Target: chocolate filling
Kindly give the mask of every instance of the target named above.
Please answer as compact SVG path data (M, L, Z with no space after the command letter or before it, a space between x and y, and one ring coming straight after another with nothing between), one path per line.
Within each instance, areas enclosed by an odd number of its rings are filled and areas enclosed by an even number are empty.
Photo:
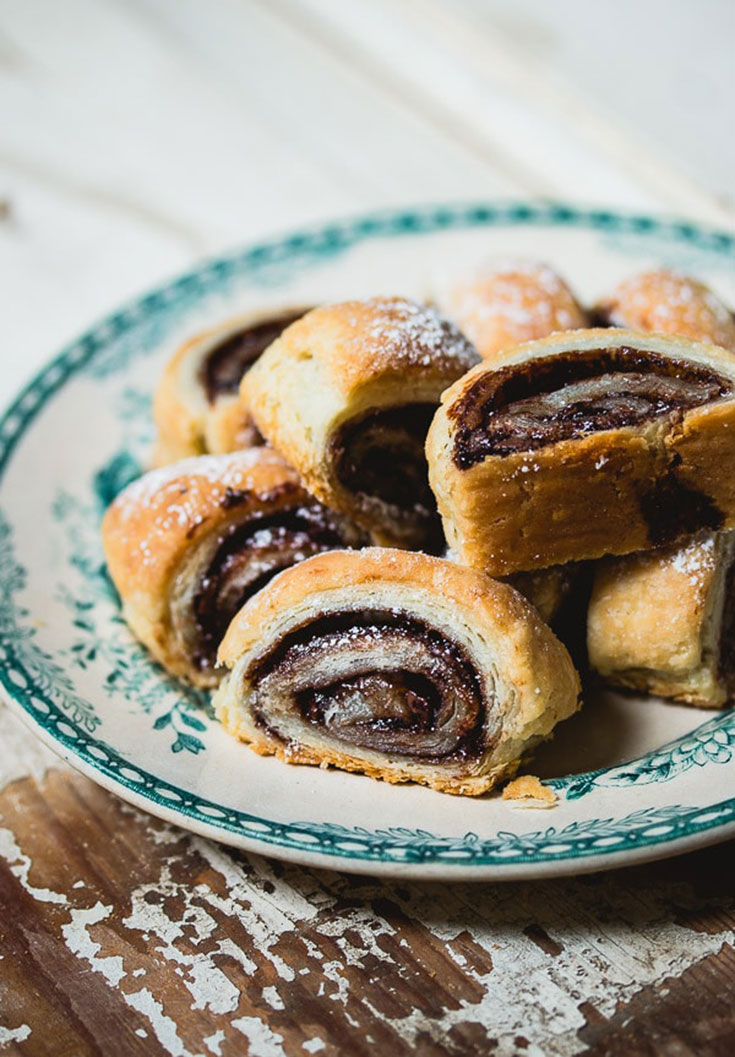
M681 536L692 534L702 528L718 529L724 524L724 516L709 496L692 488L678 479L673 468L647 492L641 495L639 500L641 512L647 524L651 546L658 546L672 541ZM680 460L675 456L674 463Z
M214 666L217 649L232 618L245 601L268 583L278 572L318 553L342 547L360 545L363 541L321 505L316 503L309 506L287 509L234 526L222 540L201 581L193 602L193 612L198 634L195 661L200 670Z
M288 742L289 715L307 721L344 745L422 760L451 760L476 757L483 750L483 724L486 706L480 680L463 647L435 628L414 617L387 610L331 613L295 629L250 668L247 676L254 686L254 712L257 722L273 736Z
M252 364L265 350L290 324L302 317L303 311L276 316L232 334L210 351L202 365L202 380L209 404L214 403L219 396L237 393L241 379Z
M730 697L735 696L735 559L733 559L727 572L725 584L725 595L720 634L719 659L719 673Z
M426 435L437 406L429 403L416 403L370 412L343 425L335 434L331 442L335 460L336 474L341 484L356 496L366 510L378 512L387 520L392 521L399 535L405 534L407 542L438 554L444 544L436 503L428 481L428 468L425 452Z
M628 426L704 405L733 392L732 383L708 368L693 363L671 360L656 353L623 347L552 356L502 368L482 376L448 412L458 424L452 456L459 469L467 469L490 456L504 456L523 451L533 451L558 442L594 432Z

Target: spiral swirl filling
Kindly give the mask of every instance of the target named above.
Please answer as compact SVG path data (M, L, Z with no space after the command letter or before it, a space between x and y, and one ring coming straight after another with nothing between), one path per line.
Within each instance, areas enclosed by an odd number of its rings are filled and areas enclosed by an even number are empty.
M422 761L456 761L476 757L487 747L486 703L482 682L464 647L442 632L414 616L390 610L331 612L290 632L264 656L253 663L245 677L253 687L253 712L256 722L273 737L285 743L302 743L305 725L332 742L338 751L365 750Z
M233 616L249 598L263 587L280 571L314 555L337 548L359 546L366 541L353 528L333 515L320 504L312 503L232 525L219 541L216 550L199 582L192 606L196 634L195 663L199 669L213 668L218 647Z
M620 347L557 355L508 366L481 377L448 412L457 423L453 455L457 467L466 470L489 456L504 456L525 451L534 451L557 442L600 431L636 425L664 416L684 412L733 394L733 383L707 367L627 347Z
M208 354L202 364L201 371L201 378L209 403L213 404L220 396L236 394L243 376L246 372L272 342L276 340L285 329L303 315L303 311L280 314L238 331L215 346Z
M439 553L443 546L443 538L435 500L428 481L428 466L425 454L426 435L437 405L429 403L416 403L380 410L374 410L351 420L337 431L331 442L337 477L342 486L354 495L359 506L367 513L390 525L393 532L405 540L406 545L419 546L433 553Z

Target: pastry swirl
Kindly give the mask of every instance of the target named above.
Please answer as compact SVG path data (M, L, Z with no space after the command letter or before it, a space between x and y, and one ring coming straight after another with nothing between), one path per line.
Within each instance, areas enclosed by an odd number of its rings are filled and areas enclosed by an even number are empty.
M578 707L579 682L567 653L529 604L511 588L464 567L427 555L390 549L367 548L358 552L331 551L285 571L236 615L220 647L219 660L232 670L216 697L217 711L226 729L262 754L275 754L288 762L335 766L396 782L415 781L444 791L478 796L516 768L521 756Z
M263 440L239 398L239 385L243 376L262 353L288 325L305 313L305 308L289 308L272 311L254 313L229 320L192 338L179 348L166 366L155 395L154 412L157 434L154 462L159 467L190 456L208 453L223 453L263 444Z
M494 368L484 365L473 370L444 394L442 405L433 422L427 440L431 485L436 495L449 545L461 561L499 576L612 554L622 554L662 544L701 529L735 526L735 364L723 349L682 339L610 329L569 332L523 346L509 354Z
M261 433L299 473L309 489L323 502L359 523L380 544L440 551L443 541L435 501L429 486L424 448L426 433L443 389L479 360L474 348L453 326L429 308L398 298L373 298L317 308L288 328L244 377L240 391Z
M277 455L265 448L223 455L197 457L148 474L130 486L112 503L103 522L103 539L109 570L123 602L123 614L134 633L169 671L199 686L215 686L222 674L214 670L217 649L232 616L246 600L283 569L325 550L363 545L366 538L343 518L329 511L303 489L296 475Z

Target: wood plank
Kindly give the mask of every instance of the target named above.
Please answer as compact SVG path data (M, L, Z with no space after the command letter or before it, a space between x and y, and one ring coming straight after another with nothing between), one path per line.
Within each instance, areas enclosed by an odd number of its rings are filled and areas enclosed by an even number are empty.
M501 17L492 22L487 11L469 3L445 4L438 0L410 0L398 6L387 0L353 0L348 6L336 0L271 0L286 18L297 19L304 30L324 39L372 77L393 86L419 111L433 116L448 135L472 145L516 176L519 187L535 182L537 192L571 199L676 210L721 223L732 222L733 212L670 165L664 165L650 149L644 137L606 117L577 83L552 65L532 55L504 31Z
M488 885L384 882L298 868L233 852L150 819L81 777L53 768L45 777L15 780L0 793L0 1020L9 1052L31 1057L43 1054L237 1054L247 1044L255 1055L392 1053L463 1057L480 1053L722 1055L735 1040L731 1004L735 979L734 843L658 865L570 880Z
M458 0L458 5L480 32L491 33L527 65L565 82L605 131L611 125L629 138L644 155L654 159L660 171L670 170L717 198L732 213L735 208L735 140L726 131L735 127L735 66L732 61L735 32L735 5L715 0L703 0L699 3L643 3L627 0L611 5L590 3L586 0L512 0Z

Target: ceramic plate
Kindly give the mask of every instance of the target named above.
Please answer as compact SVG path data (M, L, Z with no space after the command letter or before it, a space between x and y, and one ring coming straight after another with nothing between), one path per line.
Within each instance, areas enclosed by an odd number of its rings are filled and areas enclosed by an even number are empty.
M151 447L151 393L164 363L180 341L205 325L251 307L386 293L425 294L436 275L462 269L491 254L540 257L558 266L584 299L593 299L625 275L657 262L679 266L709 281L730 302L735 294L735 237L686 223L555 205L478 204L396 211L338 222L279 238L207 263L106 318L58 356L25 390L0 420L0 678L10 700L45 742L85 774L138 806L181 826L239 847L309 864L374 874L462 879L499 879L581 872L666 856L735 835L735 713L713 713L610 693L591 700L537 755L531 770L549 779L559 803L548 811L523 809L493 796L475 800L451 797L415 786L391 786L357 775L293 766L256 755L224 734L212 716L206 699L167 678L128 633L104 568L98 533L101 514L112 497L146 465Z

